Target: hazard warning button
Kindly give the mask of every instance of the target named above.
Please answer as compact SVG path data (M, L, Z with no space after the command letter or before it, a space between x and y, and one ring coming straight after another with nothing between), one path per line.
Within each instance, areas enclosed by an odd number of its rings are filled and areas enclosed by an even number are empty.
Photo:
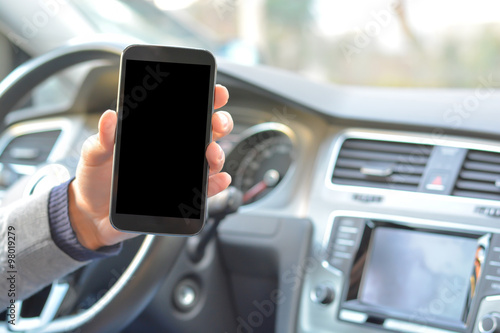
M453 189L454 185L459 173L467 152L467 150L462 148L439 146L435 146L430 156L421 180L419 184L418 191L422 192L446 195L450 195Z
M449 186L449 180L448 182L449 177L448 173L444 171L440 172L441 171L435 171L428 174L426 180L425 178L424 186L427 191L430 191L443 192L447 190L447 186Z

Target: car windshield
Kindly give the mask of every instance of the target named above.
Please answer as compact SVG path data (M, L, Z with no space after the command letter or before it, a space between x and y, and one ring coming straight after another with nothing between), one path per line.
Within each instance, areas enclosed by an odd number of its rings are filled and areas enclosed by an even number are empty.
M127 35L149 43L199 47L205 48L234 62L252 65L261 64L292 70L311 79L340 84L405 87L476 87L482 79L493 80L500 75L500 22L498 15L500 4L497 0L458 1L446 0L353 0L349 1L323 0L68 0L80 15L79 21L72 20L71 30L76 31L74 25L87 25L79 33L88 34L87 26L99 33ZM57 34L50 34L47 39L56 38Z

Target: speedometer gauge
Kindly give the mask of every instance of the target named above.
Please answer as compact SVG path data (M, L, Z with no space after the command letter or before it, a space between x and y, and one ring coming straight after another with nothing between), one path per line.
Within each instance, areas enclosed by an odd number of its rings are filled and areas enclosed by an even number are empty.
M242 134L243 139L235 146L228 156L226 160L224 171L228 172L233 178L233 185L242 191L244 195L243 200L244 204L248 204L256 201L262 198L272 191L281 181L284 178L295 158L295 149L294 145L295 137L290 128L282 124L276 123L264 123L250 128Z

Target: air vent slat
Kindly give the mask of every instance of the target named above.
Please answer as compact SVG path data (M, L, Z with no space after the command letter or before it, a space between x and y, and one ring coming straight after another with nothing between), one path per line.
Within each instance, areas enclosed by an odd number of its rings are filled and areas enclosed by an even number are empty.
M358 150L368 150L380 152L386 152L411 155L430 155L430 148L427 146L417 146L413 144L394 142L366 141L368 140L347 140L343 146L345 150L347 148Z
M408 191L417 191L420 181L433 146L429 145L421 145L410 143L362 139L346 139L343 143L338 155L332 176L332 183L336 184L401 190Z
M500 175L485 172L467 171L461 171L459 175L461 179L471 180L478 181L488 182L495 183L498 179L500 182Z
M468 170L473 170L487 172L496 173L500 175L500 164L491 164L482 162L478 162L466 161L464 164L463 169Z
M347 158L342 158L344 159L339 159L337 162L337 167L351 168L355 168L359 169L362 167L366 164L366 161L362 160L351 159Z
M352 180L337 178L333 178L332 180L334 184L347 185L365 187L374 187L379 188L399 190L408 191L416 191L417 187L415 186L404 184L387 183L369 182L359 180Z
M360 160L344 158L338 160L336 166L339 167L353 169L359 169L367 165L367 161L363 160ZM394 169L396 172L412 174L423 174L425 167L421 165L415 165L399 164L395 164Z
M453 193L454 197L455 196L467 197L480 199L495 200L500 200L500 194L496 195L496 194L489 193L485 193L473 191L457 190L456 189Z
M408 163L420 165L426 165L429 156L417 155L404 154L388 153L376 152L363 150L343 149L340 153L339 157L344 158L351 158L358 159L379 161L399 163L403 162Z
M472 191L485 192L497 193L500 194L500 188L496 187L494 184L482 182L474 181L458 180L455 186L457 189L472 190Z
M484 162L496 164L500 164L500 154L491 152L487 152L477 151L471 150L468 155L467 158L468 160Z
M333 177L338 178L357 179L380 183L401 183L418 185L419 183L420 177L411 175L403 174L394 174L388 177L372 177L363 175L359 171L339 168L337 168L334 173Z
M500 185L500 153L475 150L469 150L455 185L452 195L491 200L500 200L500 188L496 185Z
M399 164L395 166L395 172L403 174L413 174L420 175L420 176L424 173L425 167L425 165L404 164L403 164Z

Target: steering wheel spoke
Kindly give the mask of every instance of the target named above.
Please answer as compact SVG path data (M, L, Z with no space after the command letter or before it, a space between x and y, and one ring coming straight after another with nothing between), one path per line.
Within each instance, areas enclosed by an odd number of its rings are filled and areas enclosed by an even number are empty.
M22 317L22 308L24 302L19 300L15 302L16 310L15 318L13 324L8 322L7 326L10 331L26 331L39 330L45 327L53 320L63 301L69 288L69 284L64 282L57 281L52 284L50 292L39 316L35 317Z

